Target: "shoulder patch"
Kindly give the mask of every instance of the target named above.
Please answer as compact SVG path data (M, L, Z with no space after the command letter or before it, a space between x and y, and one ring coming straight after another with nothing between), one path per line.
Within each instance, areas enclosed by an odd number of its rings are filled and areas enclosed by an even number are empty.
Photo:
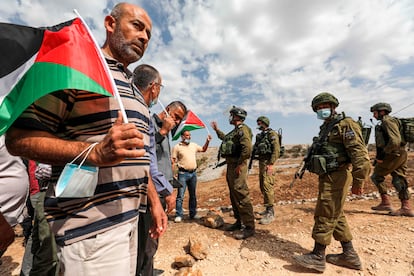
M355 134L353 130L351 129L345 132L345 139L351 140L355 138Z

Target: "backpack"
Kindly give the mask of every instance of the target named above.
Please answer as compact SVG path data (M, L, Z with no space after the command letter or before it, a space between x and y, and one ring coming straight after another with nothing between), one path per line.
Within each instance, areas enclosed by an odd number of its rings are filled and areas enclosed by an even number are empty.
M412 118L399 118L401 125L401 127L400 131L402 139L407 143L413 143L414 141L414 117L410 117Z

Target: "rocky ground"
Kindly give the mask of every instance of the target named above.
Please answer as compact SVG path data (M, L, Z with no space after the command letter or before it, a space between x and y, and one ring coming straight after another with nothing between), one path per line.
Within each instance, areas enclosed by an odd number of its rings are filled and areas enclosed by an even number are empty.
M313 213L317 191L317 181L315 176L306 172L303 179L296 181L293 188L289 188L292 177L301 160L300 158L281 158L277 164L277 180L275 191L277 201L275 221L268 225L257 224L257 232L255 236L243 241L234 240L230 232L205 227L201 221L190 221L186 217L182 223L174 223L171 216L167 233L160 239L160 247L155 258L155 268L164 275L175 275L178 271L174 266L175 257L186 256L190 239L206 252L206 257L193 263L191 275L310 275L315 272L297 266L293 262L293 255L306 253L312 249L311 231L313 223ZM414 275L414 218L400 217L393 217L386 214L372 211L370 207L377 204L379 200L374 186L371 181L367 181L364 195L360 197L349 196L345 206L345 212L354 236L354 245L363 263L363 271L356 271L327 264L325 275ZM218 169L213 169L217 149L211 148L205 155L200 155L201 160L197 193L198 197L199 215L205 215L210 208L221 212L225 223L232 223L228 191L224 177L225 166ZM4 264L0 266L0 275L18 275L23 251L21 238L17 238L2 258ZM255 211L262 211L262 197L258 186L257 164L254 165L248 180ZM413 153L409 155L409 182L413 184L414 168ZM340 244L334 240L327 249L327 253L341 253ZM392 201L395 208L400 207L397 195L393 192ZM414 205L413 198L410 205Z

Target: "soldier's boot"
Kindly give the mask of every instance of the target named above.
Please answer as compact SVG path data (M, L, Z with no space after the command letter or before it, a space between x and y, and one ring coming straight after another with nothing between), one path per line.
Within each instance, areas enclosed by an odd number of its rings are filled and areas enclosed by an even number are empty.
M326 246L315 242L315 245L313 251L309 253L302 255L293 256L293 258L297 264L303 267L315 270L321 273L323 273L325 269L326 265L325 256L325 250Z
M238 240L245 239L254 235L255 233L255 228L253 227L249 227L245 226L247 227L243 229L238 233L234 234L233 237Z
M391 211L391 212L393 211L389 198L390 197L386 194L381 194L381 203L379 205L371 207L372 210L381 211Z
M225 231L234 231L242 229L242 224L240 220L237 220L234 224L228 225L230 226L225 227Z
M395 211L391 212L390 211L390 215L397 216L401 216L414 217L414 213L411 209L410 207L409 200L401 200L401 208Z
M326 257L326 261L329 263L343 267L344 267L357 270L362 270L362 265L360 259L358 255L354 249L351 241L347 242L341 242L343 249L343 253L339 254L328 254Z
M266 212L263 216L259 222L261 224L265 225L270 223L275 220L274 214L274 210L273 206L269 206L271 207L266 207Z

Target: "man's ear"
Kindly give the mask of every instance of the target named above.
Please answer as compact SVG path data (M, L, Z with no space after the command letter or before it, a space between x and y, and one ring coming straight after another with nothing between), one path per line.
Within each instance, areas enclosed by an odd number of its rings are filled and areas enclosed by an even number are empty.
M114 17L110 15L107 15L104 20L104 24L105 28L108 32L113 33L115 29L116 23L116 21Z

